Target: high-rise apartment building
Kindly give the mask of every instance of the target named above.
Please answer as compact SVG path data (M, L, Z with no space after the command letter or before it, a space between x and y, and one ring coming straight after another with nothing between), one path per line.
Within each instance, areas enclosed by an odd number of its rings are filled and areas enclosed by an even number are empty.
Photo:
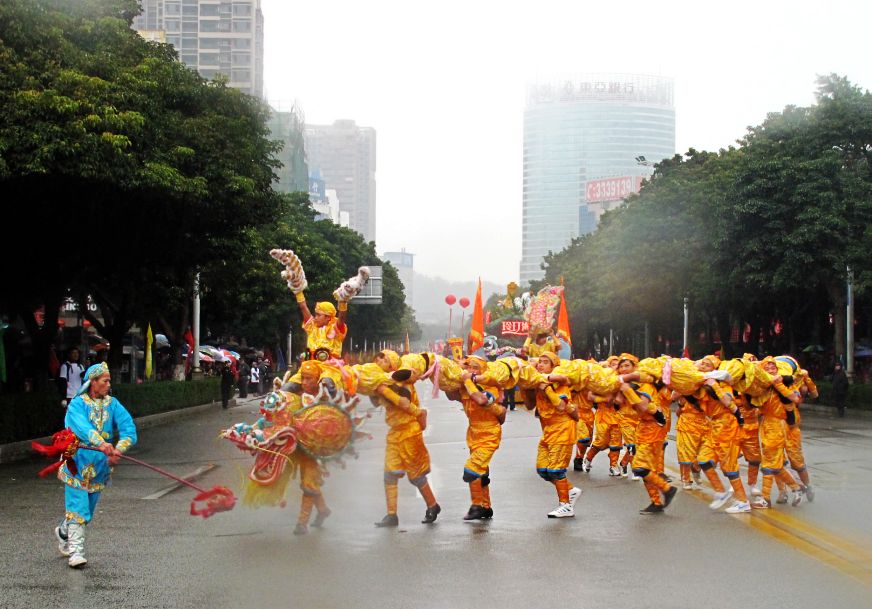
M220 74L227 78L230 86L257 97L263 97L263 17L259 0L141 0L142 13L133 20L133 27L146 38L171 44L177 51L182 62L196 70L205 78L212 79Z
M327 188L335 190L339 199L340 211L349 212L351 228L362 234L367 241L376 241L376 132L372 127L360 127L352 120L337 120L331 125L306 125L304 135L307 160L310 173L319 173Z
M277 160L281 162L281 166L275 170L279 181L273 185L276 191L287 193L300 191L305 192L309 189L309 177L305 153L303 132L304 122L302 111L294 104L287 110L281 110L275 107L270 108L270 117L267 122L267 127L270 132L269 139L282 142L282 149L274 155Z
M675 154L675 118L672 80L665 77L619 74L585 76L577 79L537 84L529 87L524 115L522 255L520 277L522 285L542 277L541 263L550 250L556 252L567 246L574 237L594 231L602 213L619 205L626 196L639 190L642 180L653 172L652 164Z

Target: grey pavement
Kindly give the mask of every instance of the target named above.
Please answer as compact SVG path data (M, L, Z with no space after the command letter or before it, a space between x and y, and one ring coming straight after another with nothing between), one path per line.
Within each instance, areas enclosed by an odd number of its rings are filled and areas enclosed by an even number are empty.
M494 520L470 524L461 521L470 501L460 473L466 456L464 417L458 405L441 399L424 403L431 409L426 437L433 464L431 483L444 510L434 525L420 524L425 504L408 482L401 481L398 530L373 528L385 512L382 482L384 415L376 411L366 425L374 439L358 442L359 459L332 469L323 490L333 513L322 529L298 538L292 534L301 494L294 481L287 494L288 507L252 510L242 506L205 520L187 515L193 492L183 488L154 501L141 499L168 483L154 472L125 463L119 466L88 531L88 566L80 571L69 569L55 547L50 531L63 512L63 488L57 480L35 477L43 464L35 460L0 466L0 595L3 607L158 607L263 608L554 607L798 608L827 606L852 609L872 606L872 477L872 420L804 416L805 452L817 493L816 502L743 516L709 511L705 492L680 492L666 513L653 518L637 514L648 502L641 483L607 477L607 456L598 455L591 474L572 473L570 478L584 489L574 519L548 520L545 513L557 506L553 487L539 479L534 469L539 422L523 410L509 412L502 445L492 464ZM144 431L132 455L182 475L210 462L219 465L198 482L207 487L222 483L239 492L251 458L217 436L219 431L233 423L257 418L257 399Z

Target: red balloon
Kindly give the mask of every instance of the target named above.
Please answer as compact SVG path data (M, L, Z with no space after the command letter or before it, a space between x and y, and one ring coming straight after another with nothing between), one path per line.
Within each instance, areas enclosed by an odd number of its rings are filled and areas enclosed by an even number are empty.
M451 294L450 294L445 297L445 301L447 305L451 306L455 304L457 300L455 296Z
M459 301L460 306L464 308L468 307L470 303L469 299L465 297L462 297Z

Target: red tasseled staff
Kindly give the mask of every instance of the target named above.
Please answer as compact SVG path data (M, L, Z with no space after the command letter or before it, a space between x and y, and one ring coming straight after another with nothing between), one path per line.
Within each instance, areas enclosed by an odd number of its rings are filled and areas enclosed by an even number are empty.
M236 498L230 489L222 486L216 486L210 489L205 489L186 480L163 470L155 466L126 455L120 455L121 459L143 466L198 491L191 503L191 515L197 515L207 518L218 512L231 510L235 506ZM73 457L77 449L98 450L95 448L81 445L73 432L69 428L52 434L52 445L43 445L36 442L31 443L33 450L51 459L59 457L58 461L45 468L38 473L41 478L61 468L65 462L71 474L76 475L77 469Z

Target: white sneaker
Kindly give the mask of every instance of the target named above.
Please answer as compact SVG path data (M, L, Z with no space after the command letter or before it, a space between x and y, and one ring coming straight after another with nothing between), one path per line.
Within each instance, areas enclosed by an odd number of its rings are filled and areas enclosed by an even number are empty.
M548 518L559 518L574 517L574 509L572 503L560 503L557 509L552 511L547 514Z
M631 467L628 470L628 479L632 481L635 481L641 479L640 477L635 475Z
M78 553L74 553L69 557L68 564L71 568L77 568L86 564L87 564L87 560L82 554Z
M782 489L784 490L779 490L779 492L775 502L777 504L786 504L788 501L788 494L786 489Z
M750 493L752 497L762 497L762 492L759 487L755 486L750 486Z
M63 534L59 526L54 528L54 532L58 545L58 549L61 554L68 557L70 556L70 551L68 545L68 541L67 536Z
M719 509L724 506L727 502L732 496L733 492L732 488L729 488L723 492L719 493L715 493L713 501L709 505L710 509L715 510Z
M792 491L791 501L790 502L793 507L795 507L801 504L804 496L804 492L802 488Z
M591 470L591 462L588 458L584 457L583 460L582 464L582 468L585 473L589 473Z
M617 466L610 466L609 471L609 476L612 477L620 477L622 473L621 467Z
M761 496L755 498L750 504L753 509L769 509L770 505L768 501L763 497Z
M684 490L690 490L694 488L694 486L693 482L689 481L683 481L682 484Z
M582 493L582 488L575 486L569 491L569 501L570 505L574 508L574 506Z
M725 512L731 514L746 513L750 513L752 510L750 503L746 502L736 501L733 505L726 509Z
M694 481L691 486L691 490L693 490L698 491L703 489L703 488L702 484L697 481Z
M693 482L697 485L701 486L701 473L697 471L692 470L692 474Z
M814 498L814 491L811 485L806 485L804 491L806 500L809 502L813 502Z

